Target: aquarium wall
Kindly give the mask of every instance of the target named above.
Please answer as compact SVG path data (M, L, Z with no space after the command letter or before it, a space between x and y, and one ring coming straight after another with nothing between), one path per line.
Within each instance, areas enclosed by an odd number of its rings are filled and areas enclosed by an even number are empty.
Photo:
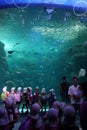
M87 67L87 20L86 16L87 16L86 12L81 11L77 10L76 14L72 9L64 8L51 8L51 9L44 7L38 7L36 6L35 7L31 6L26 8L6 8L0 9L0 85L1 89L4 85L8 86L9 91L11 87L16 86L14 87L22 86L22 88L26 87L27 86L31 86L33 89L37 86L41 87L39 88L45 87L47 88L47 92L50 88L54 88L56 89L56 93L59 94L59 87L61 80L62 76L66 75L70 83L72 83L72 77L75 76L79 77L79 82L81 82L87 79L87 73L86 75ZM79 75L79 73L82 68L86 72L82 75ZM79 11L79 16L78 17L78 13Z

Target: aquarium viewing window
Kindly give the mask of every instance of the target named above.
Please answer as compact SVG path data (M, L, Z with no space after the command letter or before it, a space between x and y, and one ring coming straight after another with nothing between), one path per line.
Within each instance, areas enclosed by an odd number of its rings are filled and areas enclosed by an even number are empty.
M4 85L9 86L9 91L12 86L20 86L23 88L29 85L34 89L37 85L41 88L43 87L47 88L47 91L52 88L55 88L59 97L59 87L62 75L66 75L70 82L72 82L72 76L79 76L80 82L87 78L87 73L86 75L87 69L87 0L0 0L0 87Z

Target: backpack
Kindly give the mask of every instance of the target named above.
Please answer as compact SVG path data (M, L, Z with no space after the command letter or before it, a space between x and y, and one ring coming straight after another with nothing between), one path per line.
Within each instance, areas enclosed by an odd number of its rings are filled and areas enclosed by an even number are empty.
M16 120L17 116L15 114L15 110L17 107L15 105L11 108L6 108L8 116L10 123L9 124L11 128L13 128L15 123L17 123L13 121Z
M20 124L22 125L20 125L18 130L36 130L35 125L36 122L35 121L34 122L32 118L28 116L29 117L25 117L27 118Z
M59 127L59 125L57 123L56 126L49 125L51 124L48 122L46 123L45 124L45 130L60 130Z
M18 130L28 130L29 124L30 126L30 120L28 116L21 124L22 125L20 125ZM30 130L30 129L29 128L29 130Z
M47 96L45 95L41 95L41 100L40 98L41 104L44 104L44 106L47 102Z

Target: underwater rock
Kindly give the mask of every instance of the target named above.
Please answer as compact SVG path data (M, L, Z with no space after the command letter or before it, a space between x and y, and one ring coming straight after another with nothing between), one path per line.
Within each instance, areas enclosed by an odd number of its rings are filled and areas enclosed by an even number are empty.
M4 42L3 44L0 40L0 77L2 77L2 79L5 73L5 71L8 71L8 65L6 57L6 52L5 54L4 45L5 47Z

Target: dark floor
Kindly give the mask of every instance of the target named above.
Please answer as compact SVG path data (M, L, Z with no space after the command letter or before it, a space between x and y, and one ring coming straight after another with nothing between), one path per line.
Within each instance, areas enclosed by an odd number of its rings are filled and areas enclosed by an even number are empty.
M21 123L28 115L28 113L24 112L26 113L20 113L20 118L18 122L16 123L15 124L13 130L18 130L19 127ZM82 130L80 127L79 117L77 115L76 120L76 125L79 126L79 130ZM45 113L41 113L41 118L44 114Z
M19 127L21 123L28 115L28 112L27 114L25 110L25 113L20 113L20 117L18 122L16 123L15 124L13 130L18 130ZM41 113L41 117L46 113L43 113L45 112Z

